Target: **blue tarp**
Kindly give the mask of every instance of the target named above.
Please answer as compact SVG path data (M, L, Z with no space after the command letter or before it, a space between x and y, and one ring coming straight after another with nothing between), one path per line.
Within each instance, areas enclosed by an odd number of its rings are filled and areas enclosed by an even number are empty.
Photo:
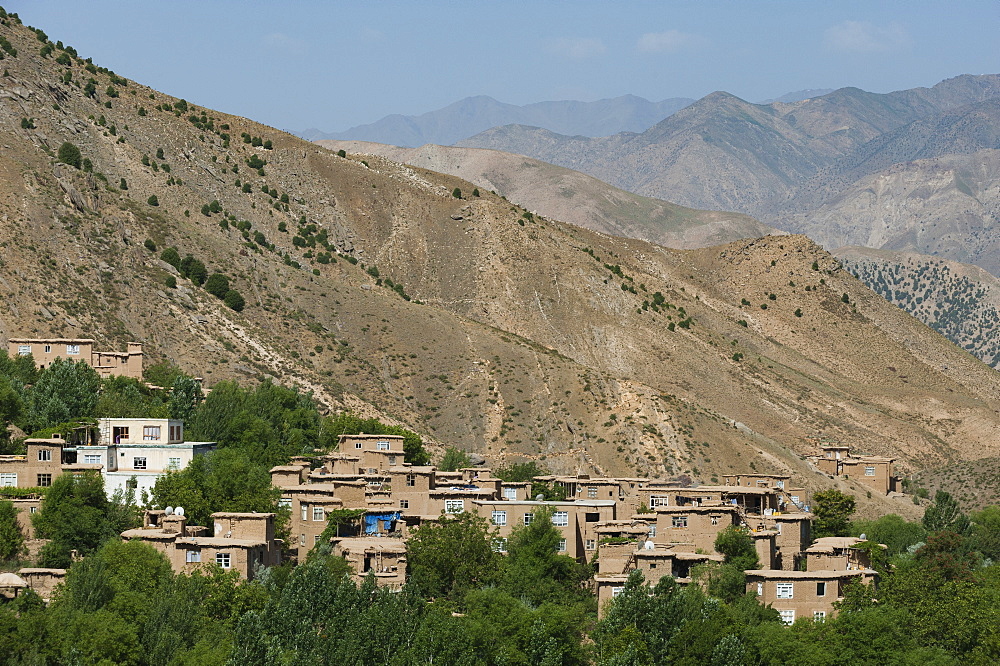
M364 517L364 530L365 534L375 534L380 531L378 524L380 520L384 523L384 529L390 532L394 522L400 519L401 513L397 511L377 512L373 512L369 511Z

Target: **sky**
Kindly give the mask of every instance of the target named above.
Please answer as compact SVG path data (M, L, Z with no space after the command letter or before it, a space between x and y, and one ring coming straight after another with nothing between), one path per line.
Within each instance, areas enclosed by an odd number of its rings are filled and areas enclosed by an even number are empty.
M450 0L365 1L315 0L0 0L5 9L116 73L201 106L244 116L280 129L340 131L393 114L417 115L474 95L487 95L511 104L570 99L588 101L631 94L655 101L675 97L698 98L720 89L755 102L798 90L854 86L877 93L928 85L959 74L1000 73L1000 3L993 0L823 2L804 0L660 1Z

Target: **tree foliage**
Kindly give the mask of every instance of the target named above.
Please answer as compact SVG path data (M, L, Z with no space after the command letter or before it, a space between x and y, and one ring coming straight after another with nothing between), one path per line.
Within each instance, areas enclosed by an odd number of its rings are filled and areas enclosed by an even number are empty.
M813 495L812 510L816 518L813 524L813 533L816 538L831 536L847 536L850 525L850 517L854 513L856 506L854 498L835 489L817 492Z
M17 509L11 501L0 499L0 562L12 560L23 554L25 538L17 519Z

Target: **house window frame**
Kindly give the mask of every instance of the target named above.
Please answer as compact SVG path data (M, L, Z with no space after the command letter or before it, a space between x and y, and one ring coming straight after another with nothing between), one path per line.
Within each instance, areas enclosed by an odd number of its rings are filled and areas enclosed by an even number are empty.
M588 498L592 498L596 499L598 496L598 488L596 487L592 487L592 486L587 489L588 494Z
M567 552L567 538L561 538L557 545L557 552Z
M201 550L190 549L186 551L185 562L189 564L192 563L201 563Z
M66 352L67 356L74 355L80 355L80 345L66 344Z
M159 441L161 437L161 426L155 425L143 425L143 441Z
M18 356L27 356L32 354L32 350L30 345L18 345Z
M522 520L524 525L529 525L533 522L534 516L534 512L527 512L523 515Z
M671 522L671 527L674 529L684 529L688 528L689 524L688 520L689 516L687 515L673 515Z
M376 451L390 451L390 443L387 441L376 441Z
M230 569L232 565L232 561L231 552L217 552L215 555L215 560L217 565L224 569Z
M492 523L496 526L507 526L507 512L504 510L493 510L491 519Z
M784 582L780 583L776 583L776 587L775 590L777 599L794 599L794 583L790 582Z
M38 450L38 461L43 462L50 462L52 459L52 449L43 448Z
M813 618L814 622L825 622L826 618L826 610L813 610Z
M867 477L872 477L876 476L876 465L865 465L864 474Z
M827 585L826 581L817 581L816 586L816 596L821 597L826 596Z
M101 454L84 454L83 459L84 464L96 464L100 465L103 464L103 460Z
M312 508L312 521L324 521L326 518L325 511L324 507L315 505Z
M16 472L0 472L0 487L18 487L18 476Z
M506 501L517 501L517 488L503 488L503 495Z
M416 475L414 474L406 474L406 487L415 487Z
M456 515L465 512L464 499L444 499L444 510L446 514Z
M779 611L779 613L782 623L787 626L793 624L795 620L795 609L784 609Z
M133 456L133 469L138 470L147 470L148 464L147 457L143 456Z
M552 525L559 527L569 527L569 511L557 511L552 513Z
M309 505L304 502L300 502L300 511L301 521L308 521L308 513Z
M179 470L181 467L181 457L168 457L168 464L167 468L173 470Z
M596 550L596 540L592 539L585 539L585 550Z
M50 487L52 484L52 473L38 473L37 476L37 487Z
M401 509L408 509L409 507L409 500L407 499L403 499L399 500L399 505Z

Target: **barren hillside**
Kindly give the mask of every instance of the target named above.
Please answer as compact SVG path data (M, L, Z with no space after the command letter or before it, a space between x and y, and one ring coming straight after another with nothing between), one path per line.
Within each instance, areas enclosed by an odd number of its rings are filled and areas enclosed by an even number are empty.
M904 469L998 454L994 434L1000 424L999 375L864 287L828 254L802 236L772 237L694 251L671 250L642 241L616 238L536 215L458 179L374 156L338 155L268 127L183 102L91 66L7 18L0 31L15 52L0 62L0 248L0 336L92 336L114 348L132 339L212 381L269 376L310 389L332 410L346 407L410 426L435 441L485 453L493 462L534 456L555 470L664 475L687 472L701 478L731 470L788 469L815 486L829 485L798 457L812 450L807 437L820 434L898 457ZM242 313L232 310L158 258L169 246L225 274L248 301ZM64 141L80 148L80 168L58 162Z

